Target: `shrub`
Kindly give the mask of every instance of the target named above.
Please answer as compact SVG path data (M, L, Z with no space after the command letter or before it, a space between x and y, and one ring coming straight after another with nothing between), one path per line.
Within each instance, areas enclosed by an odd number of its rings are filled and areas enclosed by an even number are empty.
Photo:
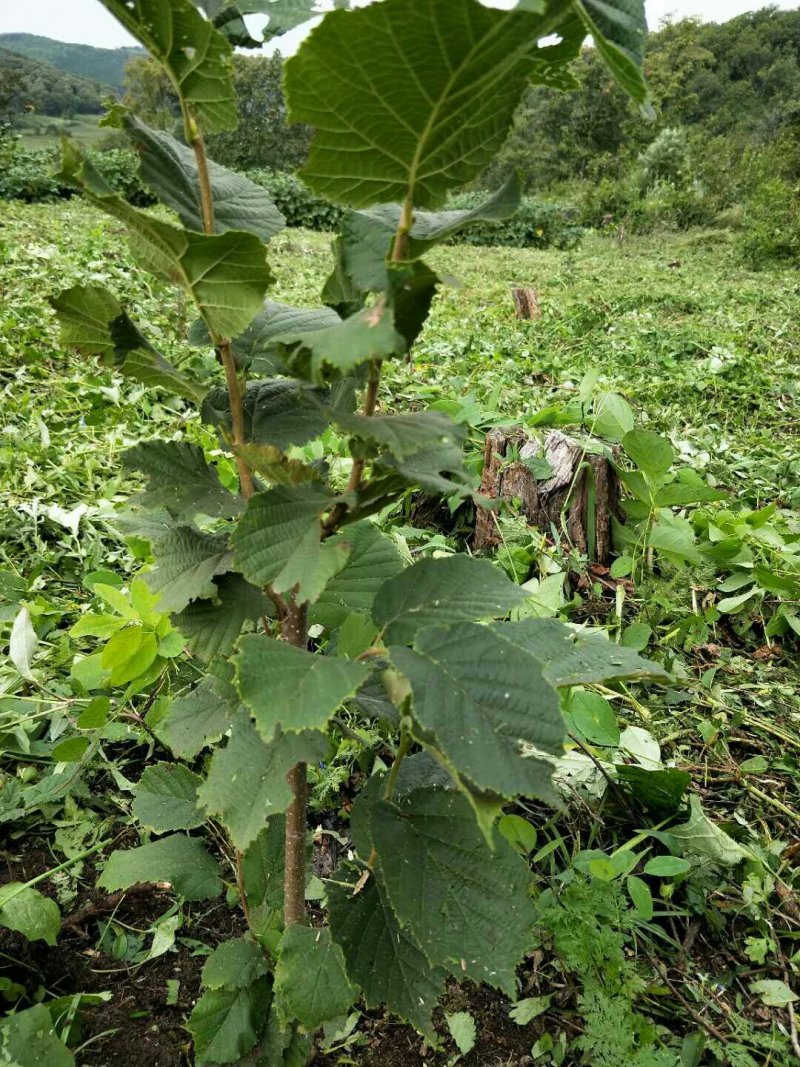
M247 172L247 176L253 181L267 190L271 198L286 219L287 225L321 231L334 231L343 217L343 211L339 208L311 192L299 178L286 172L258 169Z
M736 244L737 251L741 260L748 266L754 269L777 262L800 261L800 222L797 216L797 203L798 189L781 177L762 182L745 204L742 230Z
M451 241L480 246L501 246L568 249L575 246L582 237L584 231L577 219L577 213L574 207L545 202L530 198L524 198L516 215L501 222L483 222L472 225L457 236ZM486 196L482 193L468 193L452 198L448 203L448 209L469 209L478 205Z
M41 202L69 198L77 194L75 188L57 177L58 153L57 148L26 149L19 138L11 136L0 137L0 200L22 200L28 202ZM110 151L89 153L92 162L113 188L130 202L138 206L147 206L155 203L156 199L139 178L136 152L129 150L115 149Z

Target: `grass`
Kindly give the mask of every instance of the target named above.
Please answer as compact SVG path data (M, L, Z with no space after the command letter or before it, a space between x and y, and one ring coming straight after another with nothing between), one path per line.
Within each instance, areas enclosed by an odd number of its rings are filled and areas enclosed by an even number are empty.
M98 123L100 116L95 114L79 114L69 119L50 116L32 115L26 119L21 128L22 139L25 147L30 149L56 147L61 137L65 135L87 148L93 147L109 132L99 127Z
M708 1062L789 1064L794 1019L786 1009L765 1006L752 987L755 980L791 981L799 962L796 843L800 830L800 688L796 668L796 638L769 635L758 609L728 618L713 610L719 576L701 568L663 563L612 603L590 590L582 607L616 633L636 622L647 624L647 654L664 661L677 680L665 690L607 692L620 726L644 730L659 743L664 767L686 769L706 816L747 850L745 863L721 868L706 854L691 879L655 878L656 922L635 915L619 881L584 883L587 848L625 853L641 827L623 814L578 797L554 814L531 809L542 855L534 864L538 892L569 877L588 888L574 892L574 920L614 935L616 947L602 965L586 956L554 919L542 935L541 980L563 990L547 1017L550 1034L562 1033L565 1016L594 1041L594 1063L624 1062L601 1057L598 1027L608 1042L618 1004L630 1004L679 1043L685 1033L700 1032L707 1043ZM505 421L531 421L541 409L570 405L587 374L596 372L595 392L614 389L628 399L639 424L667 434L686 464L728 492L731 513L778 503L784 530L799 532L800 494L798 432L800 287L795 271L743 271L725 232L712 231L626 240L592 235L574 252L445 248L430 256L433 267L460 281L446 288L421 339L415 364L390 367L380 402L388 409L454 400L469 425L476 457L484 429ZM109 285L172 360L214 369L207 355L186 346L187 311L174 293L135 269L118 226L76 201L55 205L5 205L0 237L0 468L5 497L0 507L0 625L7 635L21 601L28 605L37 630L36 687L22 680L10 662L0 667L1 815L13 836L44 841L56 864L127 825L126 781L140 770L143 732L121 716L104 749L72 768L83 784L65 800L34 789L54 769L51 751L82 705L68 676L76 646L66 633L91 594L87 576L102 569L126 578L140 565L105 520L130 489L119 456L139 436L168 436L180 427L211 448L215 443L179 402L132 385L90 361L63 354L47 297L87 278ZM273 241L277 298L312 305L331 263L327 236L291 230ZM401 514L390 518L415 553L451 549L459 538L452 528L417 528ZM517 322L509 294L512 284L533 285L541 295L542 321ZM509 544L534 573L543 564L514 515L505 520ZM334 764L317 778L317 800L344 779ZM59 883L66 908L81 888L77 869ZM645 983L631 971L633 950L651 976ZM612 956L617 991L607 1000ZM130 711L140 713L145 697L133 697ZM568 566L554 549L548 565Z

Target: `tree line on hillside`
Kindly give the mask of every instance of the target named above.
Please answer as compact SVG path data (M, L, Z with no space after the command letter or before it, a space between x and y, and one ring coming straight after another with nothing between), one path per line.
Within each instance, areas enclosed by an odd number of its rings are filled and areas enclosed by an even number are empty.
M21 127L29 115L34 114L53 117L70 118L79 114L102 114L104 110L103 101L114 93L111 87L59 69L47 62L30 59L4 47L0 47L0 121Z

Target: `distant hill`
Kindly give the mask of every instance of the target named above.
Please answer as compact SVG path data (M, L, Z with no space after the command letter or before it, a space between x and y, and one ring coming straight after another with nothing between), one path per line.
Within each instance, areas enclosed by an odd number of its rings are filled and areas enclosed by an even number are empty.
M31 59L9 49L0 47L0 119L10 120L14 125L19 125L27 114L67 118L80 114L100 114L103 110L102 100L113 94L114 90L111 86L64 71L47 62Z
M132 59L144 55L145 51L137 47L123 47L115 49L96 48L92 46L58 41L45 37L24 33L0 33L0 48L8 49L32 59L48 63L61 70L111 87L118 92L122 89L125 65Z

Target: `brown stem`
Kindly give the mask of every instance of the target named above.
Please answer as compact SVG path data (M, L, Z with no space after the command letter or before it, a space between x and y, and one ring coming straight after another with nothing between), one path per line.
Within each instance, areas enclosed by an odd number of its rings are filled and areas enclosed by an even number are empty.
M299 763L293 767L287 776L288 785L293 798L286 814L284 896L284 926L303 924L306 919L305 897L306 879L307 803L307 767L305 763ZM298 606L294 600L289 603L287 613L281 624L283 639L297 647L306 648L308 637L307 605Z
M243 399L230 340L211 334L225 373L232 423L232 442L243 496L248 500L253 494L253 481L252 472L236 450L245 443ZM205 144L201 130L189 109L184 107L184 124L187 140L192 144L198 171L198 183L204 232L211 237L215 232L215 222L213 196ZM250 927L250 914L245 889L241 850L235 851L235 865L238 891L245 919Z
M363 416L372 416L376 409L382 364L378 359L370 362L368 383L365 395L363 411ZM355 459L353 465L347 488L348 493L357 492L360 487L365 464L364 459Z

